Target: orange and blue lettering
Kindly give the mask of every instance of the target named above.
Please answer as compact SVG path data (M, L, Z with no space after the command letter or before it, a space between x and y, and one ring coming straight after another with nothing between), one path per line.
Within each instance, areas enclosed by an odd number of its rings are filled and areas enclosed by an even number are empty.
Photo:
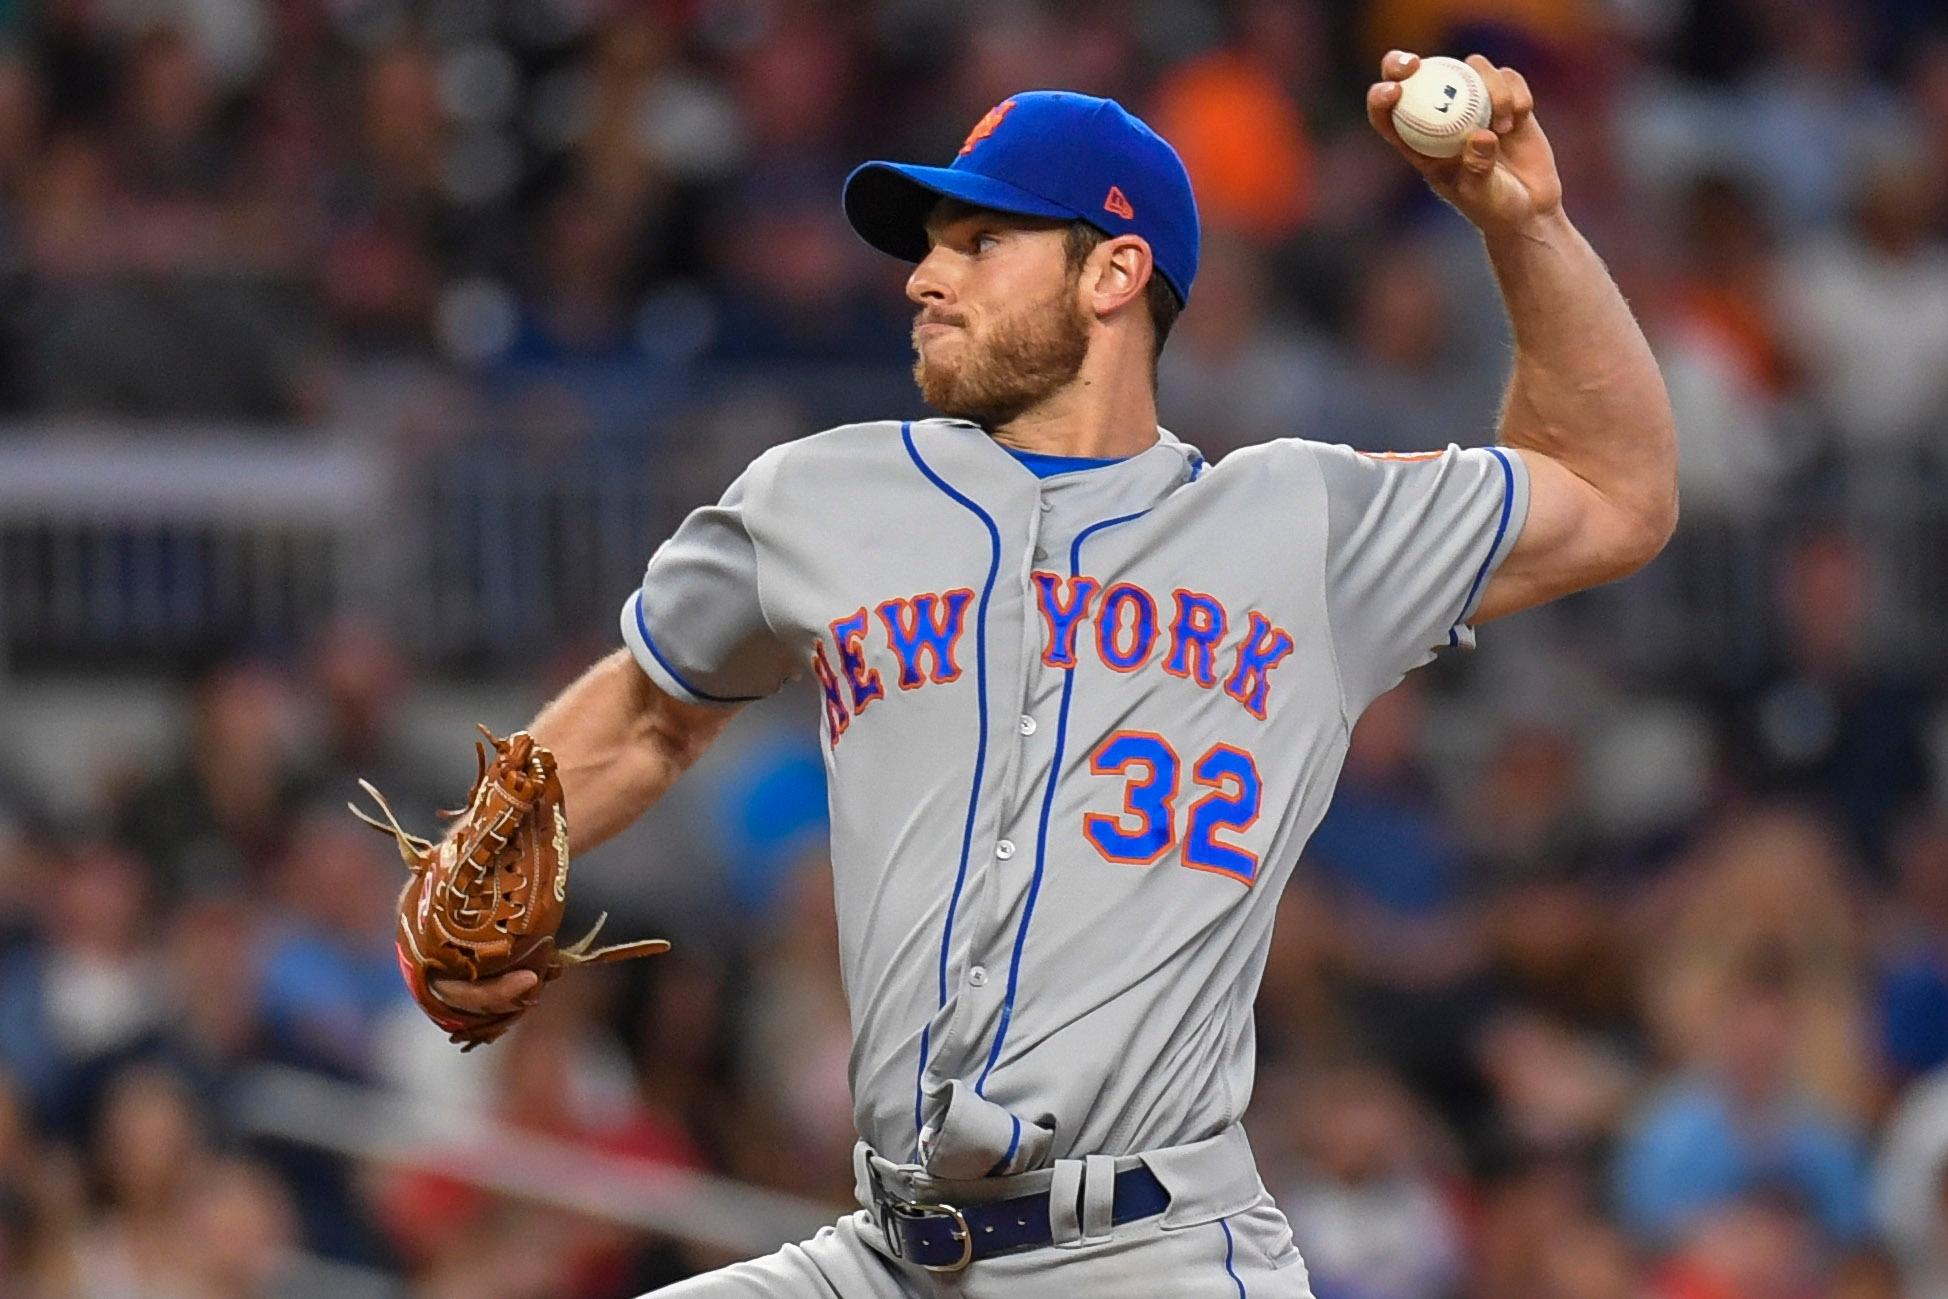
M1150 655L1157 636L1157 607L1154 599L1146 589L1132 583L1120 583L1106 591L1097 619L1099 651L1104 663L1118 672L1132 672L1141 667ZM1133 611L1129 627L1124 626L1126 609ZM1127 649L1120 643L1127 638Z
M1051 572L1035 571L1031 578L1036 592L1037 604L1048 633L1042 662L1051 667L1071 670L1076 664L1075 649L1077 632L1099 587L1097 579L1081 576L1067 578L1067 604L1061 601L1057 591L1063 579Z
M849 724L850 719L844 704L838 683L826 654L823 640L815 641L812 665L822 691L831 742L835 746Z
M830 623L830 631L838 653L840 670L849 686L854 714L862 714L869 703L886 695L881 674L868 666L863 653L863 643L868 621L867 610L862 606L854 613Z
M1294 649L1294 641L1290 635L1275 626L1259 612L1251 611L1248 635L1238 647L1234 670L1225 684L1224 690L1260 720L1265 718L1271 671Z
M1217 838L1219 830L1247 831L1258 821L1262 798L1262 781L1253 756L1244 750L1227 744L1216 744L1199 759L1192 772L1195 783L1213 790L1190 808L1182 858L1185 867L1230 876L1250 886L1255 880L1261 859L1243 846Z
M1226 633L1228 620L1224 605L1214 596L1179 588L1174 591L1175 615L1171 628L1170 649L1164 665L1165 672L1183 678L1194 679L1201 687L1210 688L1217 684L1215 661L1216 649Z
M902 690L916 689L929 681L941 685L958 679L961 673L956 657L956 647L964 630L966 609L974 596L972 589L962 588L941 594L923 593L908 599L890 600L878 605L877 612L886 628L889 644L899 662L898 682ZM931 655L932 665L926 672L921 669L922 654Z
M1180 759L1168 741L1154 732L1124 730L1113 733L1091 754L1090 767L1093 774L1126 776L1123 814L1136 820L1135 827L1125 826L1119 816L1088 812L1084 816L1084 836L1107 861L1132 865L1152 865L1162 858L1174 843L1174 803L1179 785ZM1132 766L1142 767L1145 774L1140 778L1128 775Z

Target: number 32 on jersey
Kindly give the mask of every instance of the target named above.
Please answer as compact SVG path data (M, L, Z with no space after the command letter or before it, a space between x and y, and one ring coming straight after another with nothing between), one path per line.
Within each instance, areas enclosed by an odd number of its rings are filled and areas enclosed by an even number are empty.
M1259 856L1221 835L1247 831L1259 817L1263 783L1250 753L1222 742L1207 749L1189 768L1192 783L1209 791L1188 807L1180 841L1176 804L1182 791L1183 763L1168 742L1153 732L1123 729L1110 734L1089 757L1093 774L1119 776L1125 781L1122 814L1085 813L1083 835L1105 860L1122 864L1153 866L1181 843L1183 866L1236 878L1248 886L1256 880Z

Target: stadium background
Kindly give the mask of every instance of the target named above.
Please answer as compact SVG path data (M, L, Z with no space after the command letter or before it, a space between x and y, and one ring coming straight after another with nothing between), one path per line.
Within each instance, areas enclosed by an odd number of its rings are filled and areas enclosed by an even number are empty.
M1207 221L1206 268L1162 368L1163 421L1209 454L1288 433L1400 450L1489 439L1509 345L1479 246L1365 129L1360 92L1385 47L1484 52L1529 74L1579 222L1622 282L1662 359L1678 409L1686 516L1667 556L1631 582L1490 627L1481 653L1418 673L1361 722L1339 795L1288 893L1259 1009L1263 1066L1249 1126L1324 1299L1770 1299L1948 1296L1948 442L1948 37L1930 0L1262 0L968 5L937 0L9 0L0 13L0 937L0 1294L40 1299L339 1296L612 1299L691 1273L848 1202L850 1126L812 701L798 693L753 710L662 809L579 869L575 907L678 942L670 958L559 984L520 1034L463 1059L404 1002L387 944L397 859L341 810L355 773L373 777L422 827L466 785L472 721L508 728L615 640L614 616L656 541L764 446L840 421L913 413L901 272L843 228L838 182L865 155L945 160L972 121L1008 90L1052 84L1115 95L1153 120L1187 156Z

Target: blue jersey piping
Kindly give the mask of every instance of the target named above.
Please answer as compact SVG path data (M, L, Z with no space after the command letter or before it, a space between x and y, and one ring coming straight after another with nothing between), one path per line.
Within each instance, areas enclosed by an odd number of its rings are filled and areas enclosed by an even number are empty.
M708 702L723 704L754 702L764 696L722 696L703 691L684 678L657 646L649 630L642 609L642 594L639 590L633 599L636 622L641 636L650 653L676 683L697 698Z
M976 755L958 867L943 929L939 959L937 1008L945 1006L951 937L959 898L964 885L984 770L989 724L986 673L986 631L989 603L1001 563L1001 544L998 527L991 516L979 505L947 483L925 461L915 445L910 421L902 423L901 434L907 453L922 474L951 499L975 515L987 528L991 545L991 563L977 608L976 677L979 726ZM923 1086L930 1045L930 1023L922 1027L915 1101L915 1139L923 1127Z
M1219 1223L1223 1230L1226 1242L1224 1266L1227 1273L1236 1286L1240 1299L1248 1299L1245 1285L1234 1270L1234 1241L1233 1234L1228 1224L1228 1218L1220 1218Z
M1077 669L1073 667L1066 672L1059 708L1053 756L1039 822L1035 866L1012 954L1007 989L990 1053L975 1087L976 1095L984 1095L984 1087L1000 1056L1011 1020L1019 984L1019 975L1025 943L1046 864L1048 832L1053 800L1065 751L1067 726ZM1081 548L1085 540L1101 530L1139 518L1148 513L1148 509L1091 524L1077 535L1071 549L1071 580L1079 574Z
M1495 536L1490 548L1474 578L1463 606L1463 617L1473 605L1503 540L1511 517L1514 486L1513 471L1505 453L1499 447L1487 447L1487 451L1495 457L1501 466L1504 478L1504 495ZM1460 643L1458 628L1451 628L1449 634L1449 647L1458 647Z

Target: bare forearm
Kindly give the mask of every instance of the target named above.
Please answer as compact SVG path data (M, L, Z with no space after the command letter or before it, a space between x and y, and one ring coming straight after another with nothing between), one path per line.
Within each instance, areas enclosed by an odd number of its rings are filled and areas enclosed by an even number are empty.
M1499 430L1502 442L1546 455L1598 490L1610 503L1651 530L1667 536L1676 512L1676 441L1668 394L1646 339L1599 257L1558 208L1515 232L1490 237L1486 244L1514 329L1517 355Z
M556 754L574 850L582 852L615 835L647 810L696 759L733 716L730 710L705 710L681 703L658 690L624 649L598 662L541 711L529 728L537 740Z

